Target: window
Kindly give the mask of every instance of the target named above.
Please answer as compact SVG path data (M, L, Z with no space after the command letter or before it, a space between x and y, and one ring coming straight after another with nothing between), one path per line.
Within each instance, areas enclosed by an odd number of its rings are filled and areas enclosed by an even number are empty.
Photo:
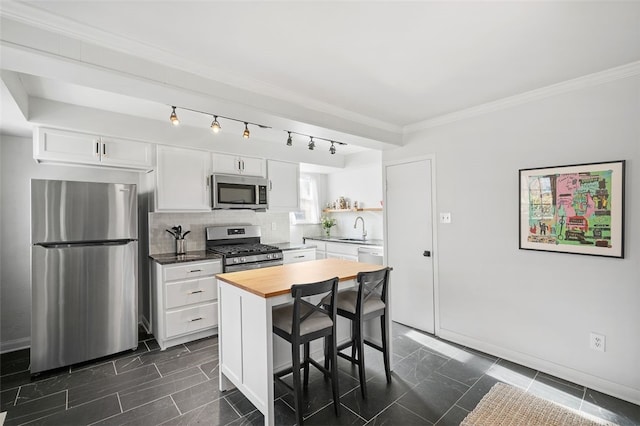
M300 173L300 211L294 212L291 213L291 224L315 224L319 223L320 210L319 189L319 182L318 175Z

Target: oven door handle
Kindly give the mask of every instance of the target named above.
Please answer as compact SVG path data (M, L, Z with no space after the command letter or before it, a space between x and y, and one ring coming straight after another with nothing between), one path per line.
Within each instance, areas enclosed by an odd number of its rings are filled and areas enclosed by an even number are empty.
M283 264L282 258L278 260L275 260L259 262L255 262L244 264L237 264L225 266L225 272L234 272L255 269L257 269L274 266L279 266Z

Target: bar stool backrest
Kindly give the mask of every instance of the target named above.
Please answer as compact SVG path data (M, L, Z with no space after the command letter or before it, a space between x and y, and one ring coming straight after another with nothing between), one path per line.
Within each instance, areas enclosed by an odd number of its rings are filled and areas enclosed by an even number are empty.
M366 272L361 272L357 274L358 289L358 293L356 305L356 312L361 312L362 305L370 299L379 299L387 306L387 301L389 276L391 268L387 267L378 271Z
M291 287L291 294L294 299L292 333L293 336L300 336L300 329L303 324L310 316L316 312L323 314L329 317L335 325L337 308L335 301L335 296L337 292L338 280L338 276L328 280L309 284L296 284ZM318 304L313 304L303 298L317 295L322 295L318 299ZM304 312L303 316L300 312Z

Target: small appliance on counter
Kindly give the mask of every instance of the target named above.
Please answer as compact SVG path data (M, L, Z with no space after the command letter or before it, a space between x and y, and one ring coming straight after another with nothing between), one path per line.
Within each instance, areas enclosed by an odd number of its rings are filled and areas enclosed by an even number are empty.
M138 271L138 251L137 190L135 184L117 184L33 179L31 184L32 250L32 281L31 360L31 374L86 361L138 347L137 279Z

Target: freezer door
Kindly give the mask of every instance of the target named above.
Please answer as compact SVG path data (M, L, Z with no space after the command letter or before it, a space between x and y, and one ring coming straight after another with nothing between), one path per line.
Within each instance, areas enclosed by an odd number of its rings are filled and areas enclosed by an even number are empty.
M71 245L60 248L32 246L32 307L31 344L31 374L100 357L137 347L137 241L123 244L101 245Z
M45 243L137 239L137 196L136 185L48 180L39 180L33 179L31 183L32 243Z

